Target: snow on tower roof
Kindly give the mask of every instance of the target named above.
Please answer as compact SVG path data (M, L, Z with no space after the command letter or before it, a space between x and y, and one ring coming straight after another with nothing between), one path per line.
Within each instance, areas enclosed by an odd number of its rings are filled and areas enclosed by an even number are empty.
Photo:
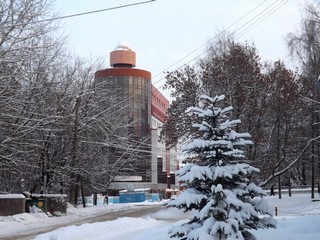
M120 42L116 45L115 50L127 50L132 51L132 49L130 45L124 42Z

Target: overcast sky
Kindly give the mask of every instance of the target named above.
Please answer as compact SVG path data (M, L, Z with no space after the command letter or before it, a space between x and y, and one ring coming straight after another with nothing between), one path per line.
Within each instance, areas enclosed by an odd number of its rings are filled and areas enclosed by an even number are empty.
M166 70L173 70L195 58L205 51L205 44L220 31L226 29L236 37L237 41L243 42L247 40L255 43L262 60L275 61L279 59L288 60L285 40L285 36L299 27L303 7L305 0L165 0L156 0L156 1L140 5L76 17L62 20L63 30L69 37L69 46L74 53L83 57L105 57L105 68L109 67L109 53L114 49L118 42L126 42L137 52L137 67L151 72L153 77L152 81L160 91L164 82L162 72ZM127 4L140 2L140 0L56 0L56 9L61 16L109 8ZM169 69L168 68L190 54L191 55Z

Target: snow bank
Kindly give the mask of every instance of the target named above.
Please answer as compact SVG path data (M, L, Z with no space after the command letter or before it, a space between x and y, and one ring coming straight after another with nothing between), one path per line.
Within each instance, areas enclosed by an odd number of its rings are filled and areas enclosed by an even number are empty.
M255 230L251 232L260 240L281 240L285 239L296 240L313 240L320 239L320 214L316 214L318 215L314 215L295 217L283 217L277 218L277 229L267 229Z
M72 226L58 229L52 232L40 235L34 239L37 240L71 240L75 239L82 240L112 240L116 239L135 240L178 240L175 238L169 238L167 232L171 225L180 225L182 221L172 223L161 220L156 220L150 217L146 218L128 218L124 217L113 221L90 224L85 224L78 226ZM296 240L311 240L320 239L320 216L318 215L291 218L293 217L282 217L277 219L278 223L278 229L261 229L256 231L252 231L259 240L281 240L285 239ZM171 217L176 213L172 211L172 213Z
M119 239L116 237L120 234L118 233L132 235L132 232L138 232L144 229L151 228L162 223L152 218L132 218L124 217L113 221L93 223L94 224L83 224L79 226L73 226L61 228L58 229L49 233L43 234L35 238L35 240L56 240L60 239L67 240L81 239L104 240L110 240ZM126 239L125 237L120 239Z
M61 228L51 232L37 236L36 240L66 240L70 239L85 240L112 240L116 239L135 240L177 240L168 236L168 229L173 226L178 226L194 215L194 213L185 212L175 208L169 208L150 214L144 218L131 218L127 217L121 218L111 221L89 224L83 224L79 226L73 226ZM296 240L311 240L320 239L320 201L312 202L310 198L310 194L297 194L292 197L285 196L280 200L275 196L270 196L266 197L271 207L277 206L279 210L277 219L277 229L260 229L256 231L252 231L259 240L281 240L285 239ZM123 209L136 207L131 204L118 204L116 205L94 206L86 208L74 208L70 206L67 216L49 218L42 214L29 214L27 213L4 217L0 217L0 238L9 234L16 234L29 232L40 226L49 225L47 226L70 222L80 218L103 214L109 211L117 211Z
M60 217L49 217L43 213L26 213L18 214L11 216L0 216L0 237L8 237L12 235L25 233L33 231L33 229L44 228L60 224L66 224L89 217L101 215L111 212L129 209L135 208L135 206L131 204L99 205L101 206L89 206L85 208L80 207L76 208L69 204L67 210L67 214Z
M197 212L194 210L188 212L184 212L183 210L175 208L166 208L168 209L161 210L155 213L150 214L149 216L156 219L160 220L177 221L183 219L191 219L194 215Z

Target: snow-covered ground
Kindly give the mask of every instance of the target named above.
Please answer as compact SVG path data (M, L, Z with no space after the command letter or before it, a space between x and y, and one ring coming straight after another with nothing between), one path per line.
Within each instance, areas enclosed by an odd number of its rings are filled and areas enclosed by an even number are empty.
M100 222L91 224L87 223L79 226L72 226L60 228L51 232L39 235L34 239L38 240L67 240L71 239L94 240L113 240L117 239L136 240L170 240L167 234L169 228L173 225L179 224L191 215L172 208L168 208L148 215L144 217L136 218L122 217L112 221ZM285 195L280 201L277 196L267 197L270 206L273 210L276 205L278 209L277 224L277 229L269 229L252 231L259 240L275 240L279 239L302 240L311 240L320 239L320 199L317 195L316 201L311 201L310 194L297 194L292 197ZM47 217L42 214L22 214L6 217L0 217L0 237L13 233L26 232L30 232L38 226L52 225L70 222L78 219L84 216L92 216L101 214L101 212L116 211L126 208L128 209L136 207L131 204L116 204L92 207L81 209L70 208L67 216L59 217Z

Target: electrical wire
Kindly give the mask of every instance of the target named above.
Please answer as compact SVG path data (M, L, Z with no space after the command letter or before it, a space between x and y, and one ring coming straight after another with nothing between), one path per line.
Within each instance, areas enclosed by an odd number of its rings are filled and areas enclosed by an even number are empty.
M269 5L256 15L248 21L243 24L227 36L229 37L237 32L243 28L266 11L268 13L263 15L242 31L238 37L242 36L260 23L276 11L286 3L288 2L287 0L286 1L282 1L274 7L274 5L279 1L275 1ZM105 11L117 9L131 6L143 4L155 1L156 0L147 1L129 4L116 7L91 11L70 15L53 18L39 21L51 21L61 19L74 17ZM249 11L240 18L230 25L227 29L229 29L234 26L243 19L256 10L266 2L266 0L264 0L255 7ZM169 69L185 59L203 47L210 42L213 38L210 39L203 44L173 64L168 67L163 71L165 71ZM180 67L181 68L186 65L198 58L207 52L207 49ZM131 98L135 97L138 93L136 93L128 98L118 103L113 105L111 108L117 107L118 105L128 101ZM164 79L163 77L157 81L153 83L154 85ZM153 79L161 74L160 72L151 79ZM267 10L270 9L272 10Z
M259 16L263 15L256 20L243 30L238 37L239 38L263 21L288 2L288 0L284 1L280 1L277 5L273 6L277 1L274 2L245 23L228 35L228 37L234 34L238 31L243 28ZM37 21L39 22L50 21L74 17L101 12L106 11L127 7L137 5L143 4L155 1L156 0L147 1L130 4L120 6L116 7L91 11L70 15L42 20ZM210 39L203 44L173 64L168 67L163 71L165 71L169 69L187 58L210 42L213 38ZM233 23L226 29L229 29L250 14L260 7L267 0L265 0L244 15ZM209 50L206 50L200 54L181 66L180 68L188 64L207 52ZM155 84L164 79L165 78L161 78L161 79L152 84ZM161 74L160 72L151 79L153 79ZM134 97L137 93L129 97L130 98ZM120 103L122 104L124 101L128 101L130 99L127 99ZM267 11L268 12L262 15L263 12ZM117 106L116 103L112 108ZM106 145L102 142L101 144ZM149 153L151 151L146 151Z
M231 33L227 35L227 38L233 35L243 28L262 14L269 9L273 7L279 0L276 0L265 8L263 10L247 21L239 27L231 32ZM164 71L166 71L174 66L180 62L181 62L194 53L198 50L210 43L214 38L215 37L211 37L210 39L200 46L188 54L184 57L180 59L173 64L166 68ZM264 3L268 0L265 0L259 4L251 10L245 14L225 29L227 30L231 29L235 25L257 9ZM209 50L206 49L205 51L193 58L189 61L181 66L179 69L200 57L201 56ZM254 27L251 28L246 31L245 30L241 36L243 35L253 28ZM152 84L155 84L164 79L164 78L160 79ZM160 75L163 71L162 72L157 74L154 78ZM287 0L281 0L281 2L284 1L289 1ZM276 10L279 9L278 7Z
M192 51L185 56L180 59L169 66L162 71L157 74L153 77L153 79L160 75L164 72L168 70L174 66L187 58L197 51L211 42L213 38L210 38L210 39ZM251 10L245 14L229 26L225 29L227 30L234 26L235 25L250 14L251 13L255 11L258 8L265 2L268 0L265 0ZM152 84L156 84L158 82L156 82ZM162 77L161 81L163 79Z
M239 34L238 32L238 37L235 39L238 39L248 32L249 31L255 27L259 24L266 19L275 12L288 2L288 0L285 1L281 2L280 2L264 13L263 13L261 17L260 17L251 24L241 32Z
M243 31L241 32L242 36L255 27L260 23L279 9L286 3L289 1L287 0L281 0L279 5L279 0L276 0L261 11L249 20L247 21L238 28L226 36L229 37L235 34L240 30L245 27L253 21L254 25L250 27L248 27ZM154 80L154 78L171 68L191 55L200 49L214 39L214 36L207 41L203 44L188 54L184 57L177 61L173 64L168 67L160 73L156 74L151 80ZM265 0L259 4L255 7L249 11L240 18L230 25L227 29L231 29L230 28L260 7L267 0ZM209 51L210 50L206 49L195 57L188 61L177 69L181 69L200 57ZM118 105L122 104L127 101L136 96L139 93L135 93L128 98L124 100L119 102L111 107L111 108L118 107ZM268 14L263 18L258 18L258 17L266 11ZM154 82L153 85L154 85L166 78L162 76L162 78ZM159 89L162 86L156 87L159 91ZM240 37L234 36L238 39ZM272 9L268 11L267 10L271 8ZM259 19L255 21L254 21L257 18Z
M52 21L56 20L69 18L81 16L89 14L92 14L100 12L113 10L132 6L139 5L152 2L156 0L150 0L148 1L140 2L124 5L108 8L91 11L69 15L58 17L36 21L35 23L40 22ZM213 37L189 53L185 56L166 68L162 71L155 75L151 80L155 79L155 78L187 58L209 43L215 37ZM242 31L240 36L237 38L239 38L245 34L272 14L286 3L288 0L284 1L286 2L281 1L272 12L261 20L260 18L254 22L254 25L251 25ZM231 33L226 37L229 37L247 25L264 12L278 2L277 0L272 3L272 4L268 6L248 21L243 24L237 29ZM230 25L225 29L227 30L234 26L265 3L268 0L264 0L255 7L249 11ZM205 54L209 50L207 49L181 66L177 69L180 69L198 58ZM139 93L136 93L121 102L121 101L117 104L113 105L112 108L117 106L129 100ZM152 84L155 85L159 82L166 78L163 77L157 81ZM158 89L164 85L157 87Z
M78 142L83 143L92 144L104 146L109 146L118 149L125 150L129 150L140 153L147 153L151 155L153 152L153 154L157 154L159 153L158 151L146 150L141 149L140 146L134 147L129 147L125 145L121 145L112 143L104 142L99 142L89 141L81 140ZM176 153L170 153L170 155L174 155L177 156L180 154Z
M272 11L267 17L274 13L276 11L286 3L289 1L287 0L280 1L284 4L276 5L276 6L274 9L273 6L279 0L277 0L266 8L261 12L251 19L244 24L240 27L231 33L227 35L227 38L231 36L251 22L256 18L261 15L261 13L265 12L268 8L272 7ZM266 17L264 18L262 17L255 21L254 22L254 26L250 27L251 25L241 32L241 36L235 36L235 39L239 39L242 36L248 32L264 20L266 19ZM180 67L181 69L184 65L185 66L193 61L198 58L205 54L209 50L205 50L197 56L186 63ZM269 10L268 13L270 12Z
M259 18L258 19L254 21L254 18L258 16L268 8L270 7L278 1L276 1L271 5L265 9L245 24L240 27L232 32L233 33L228 34L227 37L231 36L250 22L254 22L251 24L238 34L238 36L235 36L235 40L239 39L240 38L259 24L279 9L289 1L287 0L281 2L274 7L273 7ZM208 52L208 50L206 49L195 57L193 58L189 61L183 64L182 66L178 67L178 69L181 69L195 60L199 58ZM196 51L194 51L187 56L181 59L167 68L166 67L165 71L169 69L178 63L182 61ZM152 84L155 84L165 79L165 77L162 77L162 78ZM163 84L156 88L158 89L164 86ZM197 50L202 48L205 44L200 46ZM208 43L211 41L211 38L210 40L205 43ZM155 76L162 74L160 73Z
M139 2L123 5L118 6L114 7L107 8L91 11L90 11L79 13L68 15L57 17L46 19L39 20L32 23L38 23L51 21L55 21L57 20L69 18L82 16L85 15L93 14L102 12L114 10L123 8L130 7L138 5L140 5L153 2L157 0L149 0L147 1Z

